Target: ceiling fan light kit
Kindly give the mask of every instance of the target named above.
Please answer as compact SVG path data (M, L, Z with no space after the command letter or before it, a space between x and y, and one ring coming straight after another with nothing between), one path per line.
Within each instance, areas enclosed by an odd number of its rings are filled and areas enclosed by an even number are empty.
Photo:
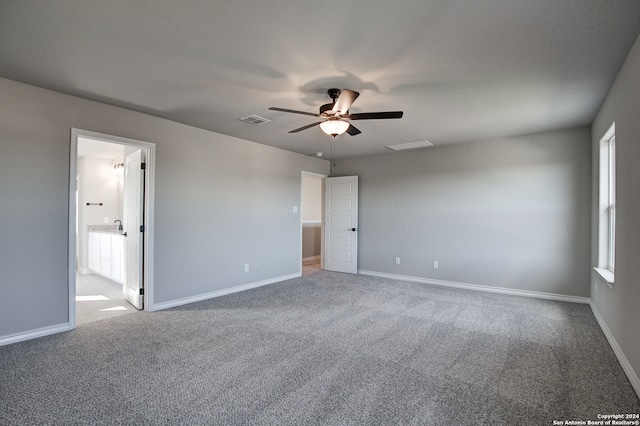
M345 120L393 119L402 118L403 111L373 112L350 114L349 109L360 93L347 89L342 90L333 88L326 92L333 101L331 104L325 104L320 107L318 114L303 111L274 107L270 107L269 110L313 116L324 119L324 120L301 127L290 131L289 133L296 133L319 125L322 131L328 135L335 137L344 133L354 136L362 132Z
M335 120L328 120L320 123L320 127L322 131L328 135L335 137L342 134L346 132L350 125L348 122L337 119Z

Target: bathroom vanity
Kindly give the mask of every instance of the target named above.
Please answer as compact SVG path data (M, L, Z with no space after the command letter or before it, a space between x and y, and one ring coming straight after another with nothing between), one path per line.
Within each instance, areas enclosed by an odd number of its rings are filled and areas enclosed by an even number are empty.
M125 278L124 243L124 236L118 232L94 231L88 231L88 266L91 271L124 285Z

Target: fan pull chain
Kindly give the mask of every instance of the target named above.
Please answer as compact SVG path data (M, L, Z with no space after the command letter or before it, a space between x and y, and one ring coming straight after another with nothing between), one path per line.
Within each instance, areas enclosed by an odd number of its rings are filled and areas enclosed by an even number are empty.
M330 142L331 146L330 147L331 159L330 168L330 172L332 175L335 165L334 159L335 147L335 143L333 138Z

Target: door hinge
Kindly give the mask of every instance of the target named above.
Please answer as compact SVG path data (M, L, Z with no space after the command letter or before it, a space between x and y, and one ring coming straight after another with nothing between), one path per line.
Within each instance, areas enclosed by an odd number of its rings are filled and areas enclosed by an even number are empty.
M146 168L146 163L141 163L141 170L145 170Z
M144 225L140 225L140 232L143 233L144 231Z
M144 295L144 288L140 288L139 290L139 294L142 295Z

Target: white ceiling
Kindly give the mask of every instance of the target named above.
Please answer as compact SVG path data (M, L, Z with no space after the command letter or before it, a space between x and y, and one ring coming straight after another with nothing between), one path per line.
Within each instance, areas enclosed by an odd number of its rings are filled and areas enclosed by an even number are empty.
M287 131L315 122L316 118L267 110L272 106L316 112L319 106L330 101L325 91L330 87L347 88L362 92L350 112L404 110L403 119L353 122L363 133L353 137L344 134L335 139L335 158L389 152L385 145L427 140L437 145L530 133L590 124L640 30L640 0L405 0L394 2L379 0L270 1L164 0L0 0L0 73L2 77L133 109L209 130L302 153L329 152L331 138L316 127L293 135ZM257 126L238 120L253 113L273 121Z
M86 138L78 137L77 154L79 156L83 156L94 157L113 160L124 160L124 146L119 144L110 143Z

